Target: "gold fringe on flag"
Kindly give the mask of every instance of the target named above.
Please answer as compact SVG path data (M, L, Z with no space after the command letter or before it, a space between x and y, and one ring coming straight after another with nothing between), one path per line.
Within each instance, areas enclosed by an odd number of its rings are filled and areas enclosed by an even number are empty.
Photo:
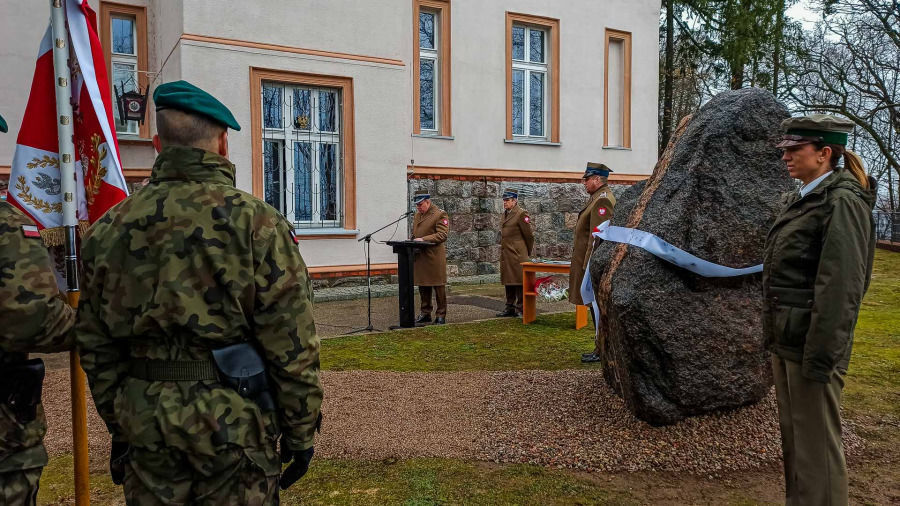
M65 243L65 227L53 227L40 230L41 237L43 242L46 247L50 247L63 246ZM81 220L78 222L77 231L79 236L83 236L90 227L90 223L85 220Z

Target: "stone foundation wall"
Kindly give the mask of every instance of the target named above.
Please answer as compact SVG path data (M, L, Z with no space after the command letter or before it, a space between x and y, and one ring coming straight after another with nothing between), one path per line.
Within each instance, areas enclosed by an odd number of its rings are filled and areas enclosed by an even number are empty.
M574 229L579 212L589 198L581 183L555 182L494 181L484 180L412 178L408 180L408 192L411 197L417 190L426 190L431 194L433 202L450 215L450 236L447 242L447 270L450 277L498 273L500 259L499 232L503 209L501 195L506 186L520 189L519 204L530 214L535 231L535 245L532 259L570 261ZM611 185L614 195L618 195L630 185Z

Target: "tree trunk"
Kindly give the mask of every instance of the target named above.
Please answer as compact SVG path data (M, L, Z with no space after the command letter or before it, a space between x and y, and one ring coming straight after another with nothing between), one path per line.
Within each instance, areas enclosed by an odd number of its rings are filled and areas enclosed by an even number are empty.
M668 144L671 133L673 106L674 57L674 17L673 6L674 0L665 0L666 16L665 52L664 75L664 94L663 109L662 132L660 143L658 148L660 154Z
M773 53L772 82L772 93L778 98L778 81L781 64L780 63L782 43L784 35L784 29L783 24L784 20L785 0L780 0L777 5L774 47Z

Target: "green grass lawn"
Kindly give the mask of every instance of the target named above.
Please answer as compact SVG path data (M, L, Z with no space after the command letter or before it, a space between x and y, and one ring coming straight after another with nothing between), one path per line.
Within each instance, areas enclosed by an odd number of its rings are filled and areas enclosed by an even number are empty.
M316 459L308 475L293 489L282 494L283 504L367 504L382 503L415 505L448 504L630 504L679 501L730 504L756 504L761 494L782 482L779 470L743 474L731 485L699 481L693 477L656 474L592 476L525 465L496 465L447 459L414 459L392 462ZM518 319L507 319L443 326L433 326L399 332L325 339L322 345L322 368L329 370L370 370L421 371L561 369L584 368L578 356L593 347L592 327L574 331L574 313L543 315L534 324L523 327ZM856 428L876 453L851 467L851 491L875 482L889 488L900 482L896 454L900 433L900 254L877 250L873 281L864 301L856 330L853 355L844 393L844 411L853 420L875 420L858 424ZM39 504L69 504L74 493L71 480L72 456L53 457L42 481ZM121 492L104 473L92 476L92 504L123 504ZM659 497L658 490L671 490L673 495Z
M530 325L522 325L520 319L511 318L461 324L430 326L396 332L324 339L320 353L322 369L329 370L451 371L474 370L526 370L530 369L555 370L585 367L580 362L580 354L593 349L593 328L590 324L581 330L574 330L575 317L574 312L543 315Z
M877 249L872 281L862 305L854 339L853 350L844 393L844 407L850 415L862 414L891 417L895 422L900 422L900 254Z

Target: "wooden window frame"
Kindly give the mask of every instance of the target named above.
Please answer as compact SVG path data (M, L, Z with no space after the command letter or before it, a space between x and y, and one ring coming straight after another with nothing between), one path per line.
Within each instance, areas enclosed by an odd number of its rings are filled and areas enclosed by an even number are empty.
M107 75L110 82L110 92L114 102L115 95L112 89L112 66L111 43L111 18L115 15L134 17L137 35L137 57L138 85L141 91L148 89L148 40L146 7L103 1L100 4L100 38L107 69ZM150 139L149 121L146 117L144 122L140 124L136 137L144 139ZM126 139L135 138L135 134L118 134ZM112 107L118 107L113 102Z
M356 230L356 193L354 108L353 79L348 77L324 75L250 67L250 103L252 155L252 195L264 199L263 149L262 144L262 87L264 81L272 81L292 85L336 88L340 90L343 103L340 121L343 126L342 134L344 158L343 162L344 178L343 196L344 214L343 230ZM301 228L296 237L304 239L355 239L355 235L304 235Z
M506 68L506 140L513 141L512 104L512 29L514 24L522 24L532 26L546 30L548 34L547 41L550 45L548 70L549 76L548 83L550 87L549 94L549 112L544 119L550 121L548 141L554 143L560 143L560 36L559 19L511 12L506 12L505 26Z
M603 147L631 148L631 110L632 78L631 72L632 68L632 32L606 28L605 32L604 63L604 130ZM609 46L611 40L622 41L624 57L623 72L623 89L624 97L622 125L622 146L610 146L608 141L609 123Z
M438 46L440 71L439 88L439 123L437 133L429 133L424 135L442 136L447 137L452 136L451 105L451 23L450 0L413 0L413 63L412 67L413 77L413 134L423 136L420 121L420 83L419 14L423 8L437 13L440 26L438 32L439 41L437 41Z

